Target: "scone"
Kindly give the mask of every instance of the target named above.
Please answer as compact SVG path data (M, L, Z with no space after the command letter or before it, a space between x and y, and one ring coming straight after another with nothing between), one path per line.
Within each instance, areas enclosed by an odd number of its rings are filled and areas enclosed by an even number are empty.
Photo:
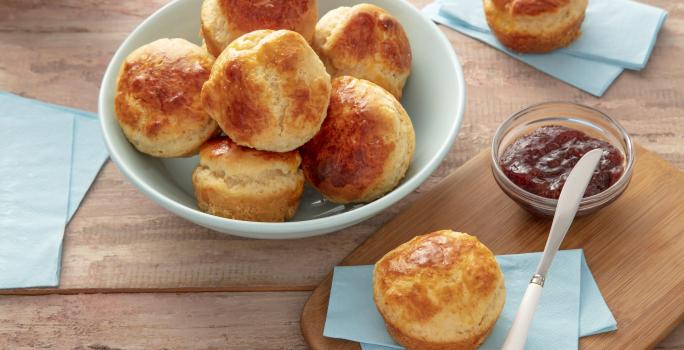
M370 202L382 196L396 187L405 174L412 159L415 147L415 139L414 130L409 116L394 96L379 86L366 80L345 76L333 79L333 89L327 116L319 133L309 142L301 148L303 171L308 182L332 202L345 203Z
M217 124L204 110L201 101L201 90L204 83L209 77L214 58L199 47L183 39L160 39L136 49L124 60L118 76L116 94L114 101L118 121L125 135L134 147L141 152L157 157L175 157L193 155L203 143L219 131Z
M397 99L401 98L403 88L410 73L412 57L410 44L402 26L394 17L381 8L371 4L359 4L352 7L341 7L331 11L324 15L317 24L314 39L314 48L325 64L329 72L333 77L347 75L371 81L379 85L394 95Z
M204 0L201 9L201 34L206 42L209 52L218 57L224 49L235 39L251 31L262 29L286 29L298 32L308 41L312 40L318 14L316 0Z
M233 219L253 221L277 222L289 219L296 213L303 190L304 178L300 168L301 158L297 151L278 153L260 151L238 146L225 137L221 137L210 140L202 146L199 156L200 163L191 176L199 209L210 214Z
M300 34L287 30L260 30L246 34L232 42L216 60L209 79L202 88L202 99L205 110L217 121L223 131L237 144L267 151L284 152L298 148L313 137L318 131L325 117L331 90L331 82L323 64Z
M566 46L573 42L580 34L580 27L583 21L588 2L587 0L483 0L486 17L490 28L500 42L513 51L524 53L542 53Z
M505 288L504 277L492 252L474 236L449 230L442 230L414 238L388 253L375 264L373 276L374 300L378 310L384 319L389 333L400 344L408 349L433 350L463 350L476 349L490 333L502 310L505 302Z

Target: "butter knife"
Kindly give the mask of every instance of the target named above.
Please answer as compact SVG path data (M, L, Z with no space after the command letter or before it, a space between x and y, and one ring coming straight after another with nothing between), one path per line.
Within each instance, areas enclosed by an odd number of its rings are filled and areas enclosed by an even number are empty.
M561 191L557 204L550 232L543 254L536 271L527 288L507 337L501 349L506 350L520 350L524 349L531 323L542 293L545 279L550 266L568 230L572 223L584 194L595 170L598 165L603 151L598 148L585 154L572 169Z

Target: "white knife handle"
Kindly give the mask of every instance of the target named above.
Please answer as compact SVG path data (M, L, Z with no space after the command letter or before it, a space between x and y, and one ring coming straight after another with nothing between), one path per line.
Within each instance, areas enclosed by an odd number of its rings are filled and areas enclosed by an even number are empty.
M543 288L540 284L534 283L530 283L527 288L520 305L517 313L507 337L501 349L504 350L523 350L531 323L542 293Z

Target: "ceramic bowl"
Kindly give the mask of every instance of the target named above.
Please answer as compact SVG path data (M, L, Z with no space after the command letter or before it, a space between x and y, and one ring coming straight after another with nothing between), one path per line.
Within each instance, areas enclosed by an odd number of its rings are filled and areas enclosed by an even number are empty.
M131 33L116 52L107 69L101 85L98 107L103 134L112 159L123 174L148 197L171 212L195 223L220 232L246 237L268 239L287 239L319 235L339 230L367 219L400 200L419 186L438 166L450 149L460 128L465 104L465 84L460 64L452 47L442 32L415 7L408 2L397 0L366 0L387 10L401 22L408 36L413 54L412 72L403 94L402 103L412 120L416 135L416 148L414 157L406 176L397 188L376 201L361 205L338 205L327 201L311 187L305 188L298 213L290 221L282 223L263 223L226 219L198 211L193 193L191 174L198 162L197 157L169 159L158 159L137 152L125 137L116 120L114 108L115 85L118 71L124 58L136 48L157 39L179 37L200 44L199 29L199 14L202 0L176 0L163 7L148 18ZM351 6L362 1L338 0L319 0L319 17L338 6Z

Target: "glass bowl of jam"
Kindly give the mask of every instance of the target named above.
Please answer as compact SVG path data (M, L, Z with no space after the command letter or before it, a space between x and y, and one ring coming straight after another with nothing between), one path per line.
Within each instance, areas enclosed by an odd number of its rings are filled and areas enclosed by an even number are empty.
M634 148L630 137L624 128L609 116L593 108L569 102L550 102L532 106L521 111L508 118L497 130L492 143L491 156L491 167L496 182L505 193L524 208L534 214L544 216L553 216L560 192L571 169L582 156L591 150L598 148L603 149L603 155L580 204L577 215L587 215L611 203L624 192L631 178L634 162Z

